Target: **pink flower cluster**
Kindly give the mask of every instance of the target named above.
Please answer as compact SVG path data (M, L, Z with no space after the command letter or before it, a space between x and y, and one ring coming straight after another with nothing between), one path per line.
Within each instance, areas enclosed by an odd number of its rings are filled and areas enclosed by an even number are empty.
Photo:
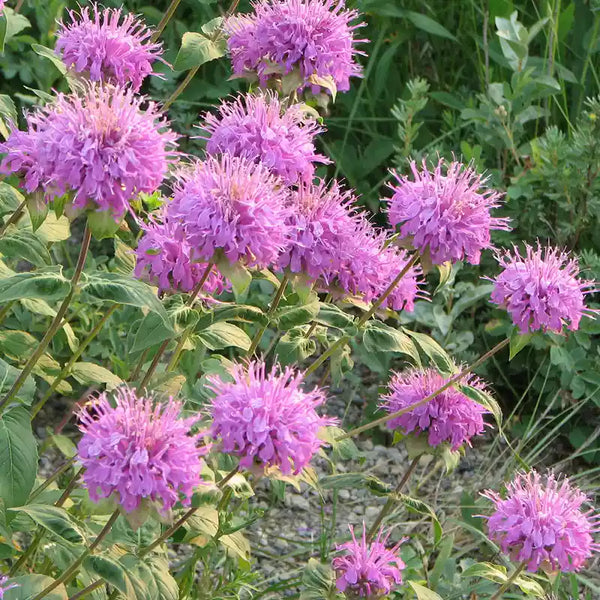
M88 7L82 8L79 14L70 10L69 15L72 21L68 24L60 23L57 33L56 53L60 56L67 66L87 75L91 81L101 81L122 86L130 84L135 91L139 90L145 78L152 73L152 63L162 55L161 44L150 42L152 31L140 20L131 15L123 15L122 10L106 8L102 13L95 3L92 16Z
M268 372L264 362L251 362L245 367L238 364L233 367L230 374L234 381L224 380L217 376L209 376L209 387L215 395L210 411L213 420L211 431L213 439L220 440L224 451L239 456L241 467L277 467L283 474L298 473L306 466L324 442L317 436L323 427L334 424L336 420L319 416L316 409L325 403L325 393L317 387L307 393L300 388L304 376L288 367L282 370L276 365Z
M383 536L383 529L379 531L375 540L367 541L366 528L363 522L362 538L357 540L352 526L349 526L352 540L336 547L343 555L333 559L332 565L337 577L336 586L339 591L352 594L350 597L366 598L370 600L376 600L391 593L394 588L402 584L402 571L406 566L400 557L399 552L401 541L389 549L386 544L390 534Z
M226 154L218 157L210 157L180 172L171 209L173 217L180 220L189 244L193 247L195 260L214 261L220 251L231 263L241 260L250 266L265 267L275 262L281 250L285 246L288 229L287 222L289 211L287 203L287 189L263 164Z
M315 94L323 88L320 79L330 79L339 91L347 91L349 87L349 77L361 75L361 67L355 60L358 53L354 45L362 40L353 40L353 32L359 25L349 24L359 16L356 10L346 10L344 0L259 0L253 3L254 13L228 18L224 26L228 39L228 45L235 75L241 76L256 72L261 86L265 86L272 78L298 71L300 79L299 88L310 87Z
M310 182L314 175L315 163L329 163L328 159L315 151L314 137L323 131L317 124L314 119L307 116L305 108L298 104L284 108L275 94L268 93L255 95L249 94L239 97L234 101L222 103L217 115L210 113L206 114L204 128L208 134L206 150L211 155L227 153L233 156L240 156L263 164L274 174L280 177L286 185L293 185L301 181Z
M394 173L398 186L390 186L394 193L389 204L389 219L392 226L398 226L402 238L409 239L414 247L423 254L428 251L434 264L440 264L447 261L454 262L465 259L472 264L479 264L481 251L491 247L490 231L494 229L508 230L508 219L491 217L490 210L499 207L500 194L494 190L485 188L486 180L469 166L454 161L446 167L441 159L434 171L429 171L424 161L420 172L415 162L410 163L414 181Z
M522 333L539 330L561 332L564 326L571 330L577 330L581 319L585 315L593 316L597 311L585 308L584 296L596 290L594 282L579 279L579 269L576 260L569 257L567 253L551 247L543 248L539 245L535 249L527 245L524 257L516 247L512 254L508 251L498 254L497 259L503 270L493 281L495 285L491 295L492 302L506 308L516 325Z
M18 173L24 177L24 187L29 193L43 189L47 198L54 198L70 191L74 192L73 208L107 211L117 220L129 209L129 201L139 192L154 193L165 177L176 137L169 129L156 105L126 89L89 85L83 94L58 95L52 104L27 115L28 132L14 130L6 142L0 145L0 151L7 153L0 165L0 173Z
M536 572L540 567L552 570L559 569L564 572L579 571L593 552L600 551L600 544L593 541L592 534L600 532L600 515L594 515L592 510L582 511L583 505L588 502L587 496L569 483L567 479L558 482L552 473L544 479L536 471L528 473L519 473L507 487L507 493L504 499L495 492L488 489L483 495L494 503L494 513L487 518L490 537L499 544L503 552L510 555L513 560L527 562L527 571Z
M114 407L105 392L79 411L79 428L83 434L78 445L79 461L85 469L84 481L91 499L95 501L118 493L120 506L128 513L138 508L143 499L157 503L163 512L169 511L180 499L184 505L189 505L194 488L201 483L200 476L202 465L201 457L208 452L207 446L201 444L200 433L192 434L191 429L200 417L180 418L181 404L171 398L167 403L161 403L151 397L138 397L134 391L126 387L120 387L114 393Z
M9 583L9 579L8 576L4 576L0 575L0 600L2 600L4 596L4 593L11 589L15 588L19 584L13 583ZM3 8L2 4L2 0L0 0L0 12Z
M193 262L193 250L185 236L182 227L179 223L168 216L168 210L165 210L161 221L152 220L147 224L142 224L143 234L138 243L136 251L136 264L134 275L138 278L146 278L158 286L160 291L178 291L191 292L201 280L207 267L207 263ZM214 266L202 287L202 294L219 295L228 287L226 281Z
M484 432L485 424L483 418L489 411L479 404L467 397L463 392L452 386L425 403L412 409L410 408L423 400L445 384L447 380L433 369L420 370L414 369L401 373L394 373L389 384L389 393L382 397L381 407L391 414L407 408L407 412L389 421L387 426L392 429L400 428L404 434L415 433L427 433L430 446L434 447L444 442L448 442L454 451L464 444L471 445L471 438ZM477 377L468 377L463 383L484 390L484 385Z

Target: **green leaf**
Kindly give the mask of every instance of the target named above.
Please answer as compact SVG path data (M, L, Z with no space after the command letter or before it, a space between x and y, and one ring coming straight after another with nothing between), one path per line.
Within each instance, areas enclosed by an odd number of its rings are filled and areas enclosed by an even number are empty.
M251 549L250 544L246 537L242 534L241 530L229 535L224 535L219 538L219 542L227 549L228 553L247 563L249 563L251 555Z
M198 67L206 63L219 58L225 55L227 48L226 40L223 36L216 32L216 26L219 26L223 18L219 17L202 26L204 31L212 31L213 33L205 35L204 33L191 32L187 32L183 35L181 47L176 57L173 67L175 71L182 71Z
M509 351L509 360L511 360L523 349L527 346L533 337L532 333L521 334L518 329L515 328L512 333L510 338Z
M412 11L406 11L406 16L417 28L433 35L446 38L457 42L457 38L441 24L426 15Z
M451 279L452 274L453 270L451 261L447 261L443 263L436 265L439 275L439 282L433 293L435 295L446 286L446 285Z
M30 600L40 593L56 580L52 578L44 575L34 574L16 577L10 579L10 583L15 583L16 587L11 588L4 593L3 600ZM67 600L68 596L64 584L60 584L45 596L45 600Z
M335 426L329 426L319 430L319 438L331 445L334 458L340 461L355 460L359 458L360 453L352 438L346 438L342 440L338 440L347 432L340 428Z
M131 352L138 352L151 347L167 339L174 337L175 331L171 328L166 327L162 318L156 313L150 312L143 318L135 335Z
M401 503L408 509L431 518L434 534L434 540L437 545L442 537L442 527L433 509L426 503L420 500L401 493L400 494L395 492L394 494Z
M4 182L0 182L0 216L14 213L21 204L25 197L15 188Z
M300 600L321 600L333 598L337 597L335 586L335 574L332 569L330 564L324 564L314 558L310 558L308 563L303 572L302 579L302 590L300 596Z
M0 359L0 394L4 395L9 392L18 377L22 371L5 362L3 359ZM16 398L27 405L32 405L36 387L33 379L30 375L25 381L25 383L17 393Z
M365 326L362 339L365 349L369 352L397 352L409 356L415 364L420 365L419 353L412 340L403 332L395 329L378 320L369 320Z
M45 243L58 242L66 240L70 237L70 223L68 218L64 216L57 218L54 212L50 212L46 217L44 221L36 232L38 237Z
M346 313L334 304L324 303L320 303L319 312L315 319L319 324L343 330L345 331L354 327L355 320L353 316Z
M69 514L65 509L54 506L31 504L24 506L9 509L12 511L21 512L26 514L39 525L71 544L82 544L86 543L86 537L81 527L72 520Z
M61 59L57 56L53 50L40 44L35 43L30 45L35 53L42 57L48 59L58 70L63 76L67 74L67 68Z
M118 590L129 600L149 600L148 595L143 593L138 595L137 589L143 589L143 583L130 574L127 569L118 561L106 556L88 556L83 563L84 568L90 572L94 573L104 581Z
M301 326L290 330L281 337L275 348L275 355L283 366L302 361L313 354L316 350L316 344L314 340L305 337L305 327Z
M106 390L111 390L124 383L120 378L104 367L92 363L82 362L77 362L72 366L71 374L78 382L84 385L96 384L100 383L106 385Z
M479 577L498 583L504 583L507 579L507 572L505 567L486 562L480 562L470 566L463 571L461 575L462 578Z
M9 127L13 124L17 123L18 118L15 104L11 97L4 94L0 94L0 135L6 139L10 136L10 131ZM7 22L0 16L0 41L2 37L2 26ZM1 185L7 185L2 183Z
M319 312L319 303L318 298L307 304L282 307L275 312L274 317L278 324L279 329L286 331L296 326L305 324L310 322L316 317Z
M456 366L450 357L442 347L432 338L425 334L416 332L403 328L403 331L408 335L413 338L419 347L424 353L429 358L442 374L449 375L456 373Z
M255 306L231 303L218 304L206 314L202 315L197 323L197 330L201 330L216 322L223 321L239 321L245 323L256 323L262 325L268 325L268 318L261 309Z
M0 53L4 52L5 43L9 41L23 30L31 26L29 20L21 14L17 13L11 8L4 6L3 13L0 17Z
M115 270L121 274L131 276L136 265L136 259L134 254L129 246L123 242L117 237L114 238L115 248L114 258L115 264Z
M160 316L168 330L174 331L164 307L156 295L152 287L141 281L116 273L103 272L90 275L81 286L82 296L92 300L98 300L144 308L151 310Z
M0 415L0 466L0 497L4 502L6 508L22 505L26 503L36 478L38 453L36 442L32 432L29 412L21 407L15 407Z
M523 575L519 575L514 581L515 585L517 585L525 594L529 595L533 595L540 598L547 598L546 593L544 589L540 584L529 577Z
M228 347L237 347L247 351L251 345L251 340L247 334L240 328L232 324L225 322L217 322L198 332L198 336L207 347L212 350L219 350Z
M50 255L44 243L33 233L27 230L20 230L13 228L9 228L0 239L0 253L8 258L25 260L36 266L41 267L51 264L52 260Z
M408 581L409 585L412 587L416 594L418 600L444 600L440 595L426 587L413 581Z
M223 258L217 262L217 267L222 274L231 282L234 295L237 302L239 303L243 302L247 294L248 289L252 280L252 275L249 270L239 263L231 263L225 258Z
M490 394L478 388L467 385L460 385L460 390L469 398L482 406L491 412L499 428L502 426L503 415L499 404Z
M39 344L38 340L33 336L25 331L13 330L4 330L0 332L0 350L5 354L16 360L20 360L34 350Z
M32 228L34 232L41 226L48 214L48 205L44 198L43 192L36 192L27 199L27 208L28 210Z
M149 567L158 589L158 600L179 600L179 588L177 582L170 572L168 561L162 556L153 555L146 559L146 563Z
M15 300L20 300L24 298L38 298L49 302L61 300L67 295L70 289L70 282L63 276L61 267L50 267L33 272L28 272L18 273L6 278L0 279L0 303L5 303Z

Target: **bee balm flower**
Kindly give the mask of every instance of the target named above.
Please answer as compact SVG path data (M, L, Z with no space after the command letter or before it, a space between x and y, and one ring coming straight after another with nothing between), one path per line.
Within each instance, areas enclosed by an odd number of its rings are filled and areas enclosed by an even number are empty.
M211 431L213 439L221 441L225 452L239 456L241 467L251 468L257 464L260 468L277 467L285 474L298 473L306 466L323 443L318 436L320 428L333 424L335 420L319 416L315 410L325 403L325 394L318 387L307 393L301 389L303 374L294 372L290 367L281 370L277 365L268 373L263 362L250 362L245 369L242 365L235 365L230 373L234 381L224 381L217 376L209 376L209 387L215 394L210 410L213 420Z
M85 469L84 482L92 500L97 501L117 493L121 505L126 512L134 511L144 499L157 503L163 512L168 512L181 498L182 504L189 505L194 488L200 484L201 458L209 449L205 446L200 446L200 434L194 434L190 431L199 418L180 418L181 404L171 398L165 403L160 403L151 397L138 397L134 391L125 387L116 389L113 408L105 392L92 402L91 407L81 409L79 413L79 427L83 435L78 445L79 461Z
M594 282L578 279L579 270L576 260L570 258L566 253L553 248L541 248L538 243L536 250L526 244L526 252L524 258L515 247L513 254L508 251L496 257L503 270L493 281L495 285L491 295L491 302L505 307L522 333L539 330L561 332L565 324L569 330L577 330L582 316L586 315L593 316L597 311L585 308L583 296L594 291Z
M389 220L392 226L398 226L401 237L411 239L412 245L422 253L428 251L434 264L441 264L447 261L453 262L465 259L472 264L479 264L481 251L491 247L490 231L494 229L508 230L508 219L491 217L490 211L499 206L500 194L493 190L484 188L486 181L469 166L453 162L444 170L441 160L433 172L429 171L424 163L420 172L414 160L411 164L414 181L394 173L398 186L390 186L394 193L389 204Z
M8 576L0 576L0 600L4 597L4 593L11 589L15 588L19 584L13 583L9 583L9 579ZM2 9L2 1L0 0L0 12Z
M349 87L349 77L361 75L361 69L355 59L358 52L354 46L360 40L353 40L353 31L361 25L349 25L359 16L356 10L346 10L344 0L259 0L253 4L254 14L229 17L223 26L228 38L228 45L235 74L240 76L250 73L256 73L263 87L271 79L297 70L301 79L300 88L310 87L314 93L321 89L320 79L330 79L339 91L347 91Z
M552 474L543 479L537 472L518 473L513 481L508 484L505 499L489 489L482 495L493 502L495 510L491 516L487 517L490 538L499 544L503 552L509 554L513 560L525 561L529 572L536 572L541 566L566 572L579 571L592 553L600 550L600 545L594 542L592 535L600 531L599 515L594 515L592 510L583 511L582 507L588 500L587 496L569 483L567 479L558 482Z
M131 84L134 91L138 91L146 77L152 73L152 64L162 53L161 44L150 42L152 31L146 27L142 21L131 15L123 16L122 10L108 8L101 12L97 4L93 4L93 16L87 7L81 9L79 14L70 10L71 24L60 23L57 33L56 52L67 65L79 73L85 73L91 81L100 81L121 85Z
M400 542L391 548L385 546L390 533L383 537L383 530L380 530L375 540L368 542L366 538L366 529L363 522L362 538L357 540L352 526L349 526L353 540L336 547L337 551L343 551L344 555L334 558L332 564L337 576L336 586L339 591L344 592L351 598L366 598L370 600L376 600L391 593L393 588L402 584L402 571L406 566L400 557L399 552Z

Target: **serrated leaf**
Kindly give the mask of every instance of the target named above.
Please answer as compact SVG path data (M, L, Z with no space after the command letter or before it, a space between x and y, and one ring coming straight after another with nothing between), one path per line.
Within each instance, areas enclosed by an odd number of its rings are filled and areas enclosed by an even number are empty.
M420 361L419 354L412 340L403 332L395 329L378 320L371 320L366 323L363 333L363 342L365 349L369 352L395 352L403 354L410 357L415 364L419 365Z
M334 426L323 427L319 432L319 438L331 445L333 453L337 460L345 461L348 460L355 460L360 457L360 452L354 442L351 438L339 439L346 433L342 428Z
M459 385L461 391L469 398L482 406L491 412L499 428L501 428L503 416L500 406L496 400L488 393L478 388L466 385Z
M62 271L60 267L49 267L49 268L32 272L28 272L18 273L6 278L0 279L0 303L4 303L25 298L37 298L49 302L61 300L67 295L70 289L70 282L62 275Z
M219 542L225 547L230 555L233 555L245 562L249 563L251 555L251 549L250 544L246 537L242 534L241 530L228 535L224 535L219 538Z
M280 308L275 312L274 317L278 324L279 329L285 331L299 325L309 323L316 317L319 312L319 303L317 299L311 303L292 306L288 306Z
M314 340L305 337L305 332L303 327L299 327L290 330L281 337L275 348L275 355L283 366L299 362L305 359L311 355L316 351L316 344Z
M442 527L433 509L426 503L420 500L404 494L393 493L399 501L408 509L431 518L434 535L434 540L436 544L442 539Z
M9 228L0 239L0 253L8 258L25 260L36 266L41 267L51 264L52 260L50 255L44 243L33 233L27 230L21 230L14 228Z
M111 390L117 387L124 382L110 371L102 366L87 362L76 362L72 367L71 374L78 382L84 385L97 384L104 384L107 390Z
M479 577L493 581L497 583L504 583L507 579L507 572L505 567L487 562L482 562L471 565L462 572L461 577L465 578L472 577Z
M3 359L0 359L0 394L4 395L4 394L8 393L17 378L19 377L21 370L14 367L5 362ZM35 382L30 375L25 381L25 383L17 393L15 398L27 405L31 405L32 404L36 389Z
M450 357L442 347L432 338L426 334L415 332L403 327L403 331L412 338L423 352L443 375L451 375L456 373L456 366Z
M223 36L208 36L201 33L193 32L186 32L183 36L181 46L173 65L174 70L181 71L199 67L204 64L213 60L220 58L225 55L227 48L226 41Z
M353 316L346 313L334 304L324 303L320 303L319 312L315 319L317 323L330 327L340 329L345 331L354 327L355 320Z
M0 466L0 497L4 502L6 508L22 505L26 503L35 481L37 470L37 445L32 430L29 412L21 407L16 407L6 411L0 415Z
M0 332L0 350L15 360L20 360L27 355L37 347L39 343L37 339L27 332L16 330L4 330Z
M16 586L4 592L3 600L30 600L40 593L55 581L53 578L44 575L34 574L15 577L10 579L10 583L16 584ZM46 600L67 600L68 596L64 584L61 584L44 596Z
M14 213L21 204L24 198L20 191L4 182L0 182L0 216Z
M146 349L175 336L174 329L165 327L164 320L157 314L150 311L142 320L135 336L131 350L133 352L138 352Z
M54 506L38 504L31 504L24 506L8 509L17 512L21 512L26 514L39 525L61 538L70 544L84 544L86 541L85 533L79 525L73 521L67 511L62 508Z
M204 345L205 345L211 350L219 350L228 347L237 347L247 351L251 345L251 339L242 329L230 323L224 322L217 322L198 332L198 336Z

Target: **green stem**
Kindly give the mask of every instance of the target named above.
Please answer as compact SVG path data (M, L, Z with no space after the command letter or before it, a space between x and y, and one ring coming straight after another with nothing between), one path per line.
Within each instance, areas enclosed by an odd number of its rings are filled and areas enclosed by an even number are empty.
M54 481L67 470L72 466L76 459L76 457L69 458L69 460L56 470L38 487L32 491L29 497L28 503L32 503L32 500L36 497L50 485Z
M118 508L111 516L92 544L82 553L78 559L56 579L48 586L33 598L32 600L40 600L62 584L69 581L72 576L76 574L84 560L92 554L109 532L112 526L119 516L120 512Z
M282 298L289 280L288 274L284 274L281 282L271 303L267 312L267 323L259 329L254 338L248 351L247 356L252 357L256 350L268 326L268 322L276 310Z
M504 592L511 586L526 566L526 560L518 566L512 574L507 580L497 591L491 598L490 600L499 600Z
M129 378L130 381L135 381L138 377L145 362L145 360L149 351L149 347L143 351L137 364L134 370Z
M10 225L15 224L20 218L23 212L25 205L26 207L27 200L23 200L7 221L0 227L0 236L2 236Z
M163 105L163 110L167 110L183 92L189 84L199 70L198 65L189 70L185 78L181 83L168 98Z
M162 343L152 361L150 366L143 379L138 387L138 390L144 390L155 371L159 363L162 356L170 343L171 339L167 339ZM210 274L215 263L208 263L206 268L200 280L188 298L185 306L192 306L195 300L202 289Z
M150 42L153 43L157 41L160 37L162 33L169 21L172 17L181 1L182 0L172 0L170 4L150 39Z
M40 343L38 347L28 361L10 390L0 403L0 410L10 401L14 398L24 384L39 359L43 354L61 325L63 319L71 302L77 291L77 286L83 271L91 239L91 232L87 225L86 226L81 244L78 261L70 283L70 290L61 305L49 328Z
M77 600L82 597L94 591L105 583L103 580L97 580L92 583L69 598L68 600Z
M173 352L173 354L169 363L166 370L169 372L173 371L175 368L183 351L183 348L192 331L192 327L188 327L181 335L176 347Z
M412 411L416 408L429 402L438 395L462 379L483 363L489 358L505 347L511 342L508 337L499 343L473 363L452 377L441 387L421 400L404 408L349 431L334 441L340 441L352 437L370 429L383 424L402 415Z
M418 464L421 454L413 459L408 468L405 472L394 493L390 494L381 510L370 529L367 535L367 542L371 541L377 533L385 517L390 513L397 501L397 496L401 491L414 471Z
M6 303L4 307L0 310L0 324L3 322L12 307L15 302L14 300Z
M35 405L32 411L32 420L37 415L62 381L69 375L73 366L81 356L86 348L96 337L108 319L120 305L114 303L105 313L87 337L80 344L76 351L71 358L65 365L61 371L53 381L43 398Z

